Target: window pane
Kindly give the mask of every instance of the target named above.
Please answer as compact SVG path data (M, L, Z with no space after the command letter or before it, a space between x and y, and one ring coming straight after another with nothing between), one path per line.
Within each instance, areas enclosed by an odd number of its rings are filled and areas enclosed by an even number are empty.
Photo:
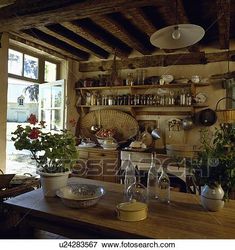
M56 110L52 110L52 124L51 122L52 128L50 129L55 130L61 130L63 127L62 120L62 116L61 112L63 112L59 109L54 109Z
M53 109L55 107L61 107L62 103L62 90L61 85L56 85L58 86L54 85L56 86L52 86L52 105Z
M57 65L53 63L51 63L47 61L45 61L45 69L44 80L47 82L51 82L56 81L56 77Z
M17 51L10 49L9 48L8 63L8 73L14 74L17 75L22 76L23 60L23 54Z
M40 97L41 95L40 102L40 108L44 109L47 108L51 108L51 87L49 86L43 86L43 88L40 88Z
M24 59L24 76L30 78L34 79L38 79L38 58L30 56L25 54Z

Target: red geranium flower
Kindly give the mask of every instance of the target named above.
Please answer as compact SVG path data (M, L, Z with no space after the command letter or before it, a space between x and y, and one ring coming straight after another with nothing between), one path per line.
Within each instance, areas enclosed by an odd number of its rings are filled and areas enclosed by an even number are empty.
M31 139L37 139L39 137L40 131L38 129L34 128L33 128L31 132L29 133L28 137Z
M35 125L38 121L36 117L36 115L32 114L30 114L30 116L27 121L31 124Z

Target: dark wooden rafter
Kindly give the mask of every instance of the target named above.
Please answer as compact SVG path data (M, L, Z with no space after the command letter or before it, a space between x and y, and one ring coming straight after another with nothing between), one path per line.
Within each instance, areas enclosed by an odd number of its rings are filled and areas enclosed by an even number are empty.
M94 43L98 46L107 51L110 53L113 53L114 51L113 46L109 44L108 44L102 39L100 40L95 37L97 36L93 36L93 33L86 29L79 26L80 25L75 25L70 22L61 23L62 26L76 34ZM117 52L118 57L123 58L121 57L126 57L130 54L125 52L119 49L116 49L116 54Z
M80 20L76 20L72 21L72 24L81 28L87 33L88 33L96 39L101 40L107 45L114 51L115 48L117 55L117 56L126 57L131 53L132 49L132 48L118 38L113 35L111 33L95 23L92 20L88 19L78 19Z
M177 2L177 9L178 21L180 23L188 23L190 22L185 10L183 0L176 0Z
M38 44L44 47L46 47L51 50L55 51L60 54L64 56L66 58L70 58L76 61L80 61L80 58L79 58L75 55L71 53L64 51L66 50L59 49L59 48L49 44L35 37L22 32L15 32L13 33L20 37L27 40L27 41L32 42L36 44Z
M157 0L117 0L113 1L107 0L91 0L87 1L63 0L52 0L48 1L42 0L35 0L30 2L30 5L28 0L21 0L15 2L17 3L0 9L0 32L5 31L27 29L34 27L41 26L49 25L55 23L65 22L78 19L86 18L97 15L101 15L111 13L115 10L116 11L120 11L135 7L140 7L155 4ZM166 0L160 0L164 2Z
M95 44L82 37L67 29L61 25L59 24L54 24L56 25L51 25L44 27L37 28L40 30L49 35L57 38L69 44L74 47L85 51L89 53L93 54L99 58L103 59L107 59L109 55L109 53Z
M205 64L213 62L226 61L228 60L228 55L227 51L222 51L224 52L211 53L197 52L191 53L159 55L146 56L142 57L129 58L121 60L117 60L117 67L120 69L129 69L131 64L132 69L137 68L157 67L158 66L162 67L172 65L186 65L201 64ZM79 71L83 72L87 72L100 71L100 69L106 70L110 70L112 65L112 60L105 60L107 61L93 62L81 62ZM229 58L235 58L235 50L230 51Z
M217 19L219 34L219 38L220 48L223 49L228 49L229 47L230 26L230 19L231 17L230 12L230 8L231 0L216 0L217 14Z
M156 28L152 23L144 12L143 9L139 8L133 8L126 11L122 11L122 14L141 30L146 32L145 33L150 37L156 30Z
M150 44L148 35L143 31L139 29L128 19L124 17L121 13L113 13L106 15L97 17L93 17L92 20L97 24L101 26L111 33L112 33L113 36L117 37L128 45L141 53L145 55L148 55L152 53L155 48Z
M43 46L39 40L38 43L35 42L36 38L34 41L27 39L26 38L21 36L18 34L10 33L9 36L9 38L20 44L23 44L34 48L56 57L59 58L64 59L68 58L63 54L58 52L58 51L51 49L47 46Z
M86 60L89 58L89 54L87 52L77 49L66 43L61 41L58 39L48 35L37 29L32 29L28 30L22 30L21 33L22 35L22 33L28 36L28 37L35 38L37 42L41 43L45 45L54 49L56 49L57 48L59 52L70 57L80 61L82 60Z
M26 30L22 30L23 33L27 34L43 41L60 49L73 54L77 56L77 58L80 58L80 60L88 60L89 56L90 56L89 53L86 52L72 46L71 45L60 40L39 30L35 28L31 28L33 29Z

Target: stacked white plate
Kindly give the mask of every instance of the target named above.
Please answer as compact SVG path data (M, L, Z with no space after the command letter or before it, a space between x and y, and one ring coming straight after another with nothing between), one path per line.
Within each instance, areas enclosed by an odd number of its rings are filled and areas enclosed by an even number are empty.
M116 150L118 146L118 144L114 142L110 143L103 143L102 145L103 149L108 150Z

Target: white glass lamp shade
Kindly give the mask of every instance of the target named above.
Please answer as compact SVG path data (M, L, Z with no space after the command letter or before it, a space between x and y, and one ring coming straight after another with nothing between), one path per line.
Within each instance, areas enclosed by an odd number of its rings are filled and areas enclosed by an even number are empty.
M155 46L160 48L161 49L178 49L187 47L192 45L196 43L202 39L205 33L205 30L200 26L192 24L178 24L176 25L168 26L159 30L152 34L150 38L150 42Z

